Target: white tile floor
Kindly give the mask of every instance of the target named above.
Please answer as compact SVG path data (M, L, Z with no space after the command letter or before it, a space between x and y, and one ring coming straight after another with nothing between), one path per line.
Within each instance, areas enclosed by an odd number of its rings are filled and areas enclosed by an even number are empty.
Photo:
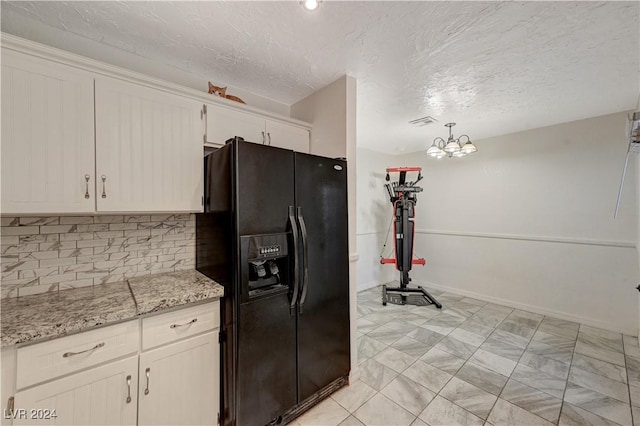
M536 425L627 425L640 424L640 349L637 338L562 320L446 293L432 292L443 305L442 311L433 307L381 305L379 287L358 294L358 338L359 380L342 389L295 421L296 425Z

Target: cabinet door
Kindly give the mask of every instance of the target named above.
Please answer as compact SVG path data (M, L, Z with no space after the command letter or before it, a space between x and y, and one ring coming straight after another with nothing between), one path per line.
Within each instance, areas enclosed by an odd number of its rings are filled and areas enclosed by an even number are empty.
M10 408L12 406L10 399L15 395L16 375L16 350L15 345L13 345L0 349L0 394L1 396L0 403L4 409L4 407ZM11 426L13 423L11 417L6 415L6 412L2 411L4 415L0 419L0 425L5 426Z
M243 113L238 111L217 106L211 105L207 105L206 122L207 126L206 141L213 144L219 145L223 145L225 141L236 136L244 137L245 141L263 144L265 140L265 120L255 115Z
M89 73L67 66L22 54L2 48L1 115L1 167L2 213L49 213L92 212L95 208L93 76Z
M138 425L216 425L219 406L219 356L218 331L213 331L197 337L175 343L141 354L140 359L139 406Z
M114 362L41 385L16 393L15 398L15 410L26 409L25 417L19 411L15 412L14 425L30 424L45 425L135 425L137 410L136 397L137 383L138 355ZM55 418L41 419L37 417L47 414L55 414ZM32 413L31 409L40 410ZM128 395L132 398L127 402Z
M266 124L267 136L267 141L270 145L292 150L297 152L306 153L310 153L309 131L303 128L278 122L267 120Z
M203 190L203 162L202 141L204 126L201 116L201 103L172 94L106 77L98 77L96 81L96 140L97 210L103 212L148 211L201 211Z

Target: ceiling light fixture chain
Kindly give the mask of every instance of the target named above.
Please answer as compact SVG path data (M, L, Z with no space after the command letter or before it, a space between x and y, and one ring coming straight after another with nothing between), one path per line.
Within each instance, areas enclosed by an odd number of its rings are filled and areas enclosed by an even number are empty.
M446 156L450 158L455 157L464 157L470 154L477 152L477 148L471 141L470 137L467 135L462 135L457 138L453 137L452 128L457 123L451 122L444 125L449 128L449 135L446 141L440 137L436 137L433 142L431 147L427 150L427 154L431 157L439 159ZM466 142L460 140L466 137Z

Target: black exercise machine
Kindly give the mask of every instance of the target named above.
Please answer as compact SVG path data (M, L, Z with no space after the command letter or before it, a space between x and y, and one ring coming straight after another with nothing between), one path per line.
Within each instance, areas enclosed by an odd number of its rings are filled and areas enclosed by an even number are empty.
M395 257L385 258L381 256L380 264L388 264L395 263L397 269L400 273L400 287L389 287L382 285L382 303L386 306L388 302L400 305L408 304L421 306L433 304L440 310L443 306L421 286L412 288L408 287L410 281L409 272L414 264L425 266L426 262L424 258L413 259L413 245L415 226L413 219L415 215L415 207L417 200L417 193L424 190L416 184L422 179L421 167L398 167L396 168L386 168L386 182L390 181L390 173L399 173L399 180L385 184L393 209L394 217L393 221L395 244ZM417 179L412 182L406 180L408 172L418 172Z

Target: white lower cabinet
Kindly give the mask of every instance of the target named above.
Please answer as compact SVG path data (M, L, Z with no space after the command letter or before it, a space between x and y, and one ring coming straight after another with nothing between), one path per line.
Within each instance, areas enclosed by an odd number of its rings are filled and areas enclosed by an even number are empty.
M137 403L136 396L137 384L138 356L131 357L47 383L16 393L14 407L14 425L132 425L136 425Z
M215 425L218 419L220 382L219 335L219 317L213 322L210 317L219 315L219 302L215 301L129 322L96 329L30 346L2 348L2 395L7 404L2 417L2 425L177 425ZM145 330L153 333L159 343L153 349L143 350L139 336ZM40 366L39 374L31 374L24 371ZM113 332L121 333L119 338L112 339ZM130 344L134 340L137 345L131 349ZM65 362L61 366L58 357Z
M216 423L219 403L219 362L218 333L211 332L187 340L167 345L141 354L139 374L139 404L138 425L211 425Z

